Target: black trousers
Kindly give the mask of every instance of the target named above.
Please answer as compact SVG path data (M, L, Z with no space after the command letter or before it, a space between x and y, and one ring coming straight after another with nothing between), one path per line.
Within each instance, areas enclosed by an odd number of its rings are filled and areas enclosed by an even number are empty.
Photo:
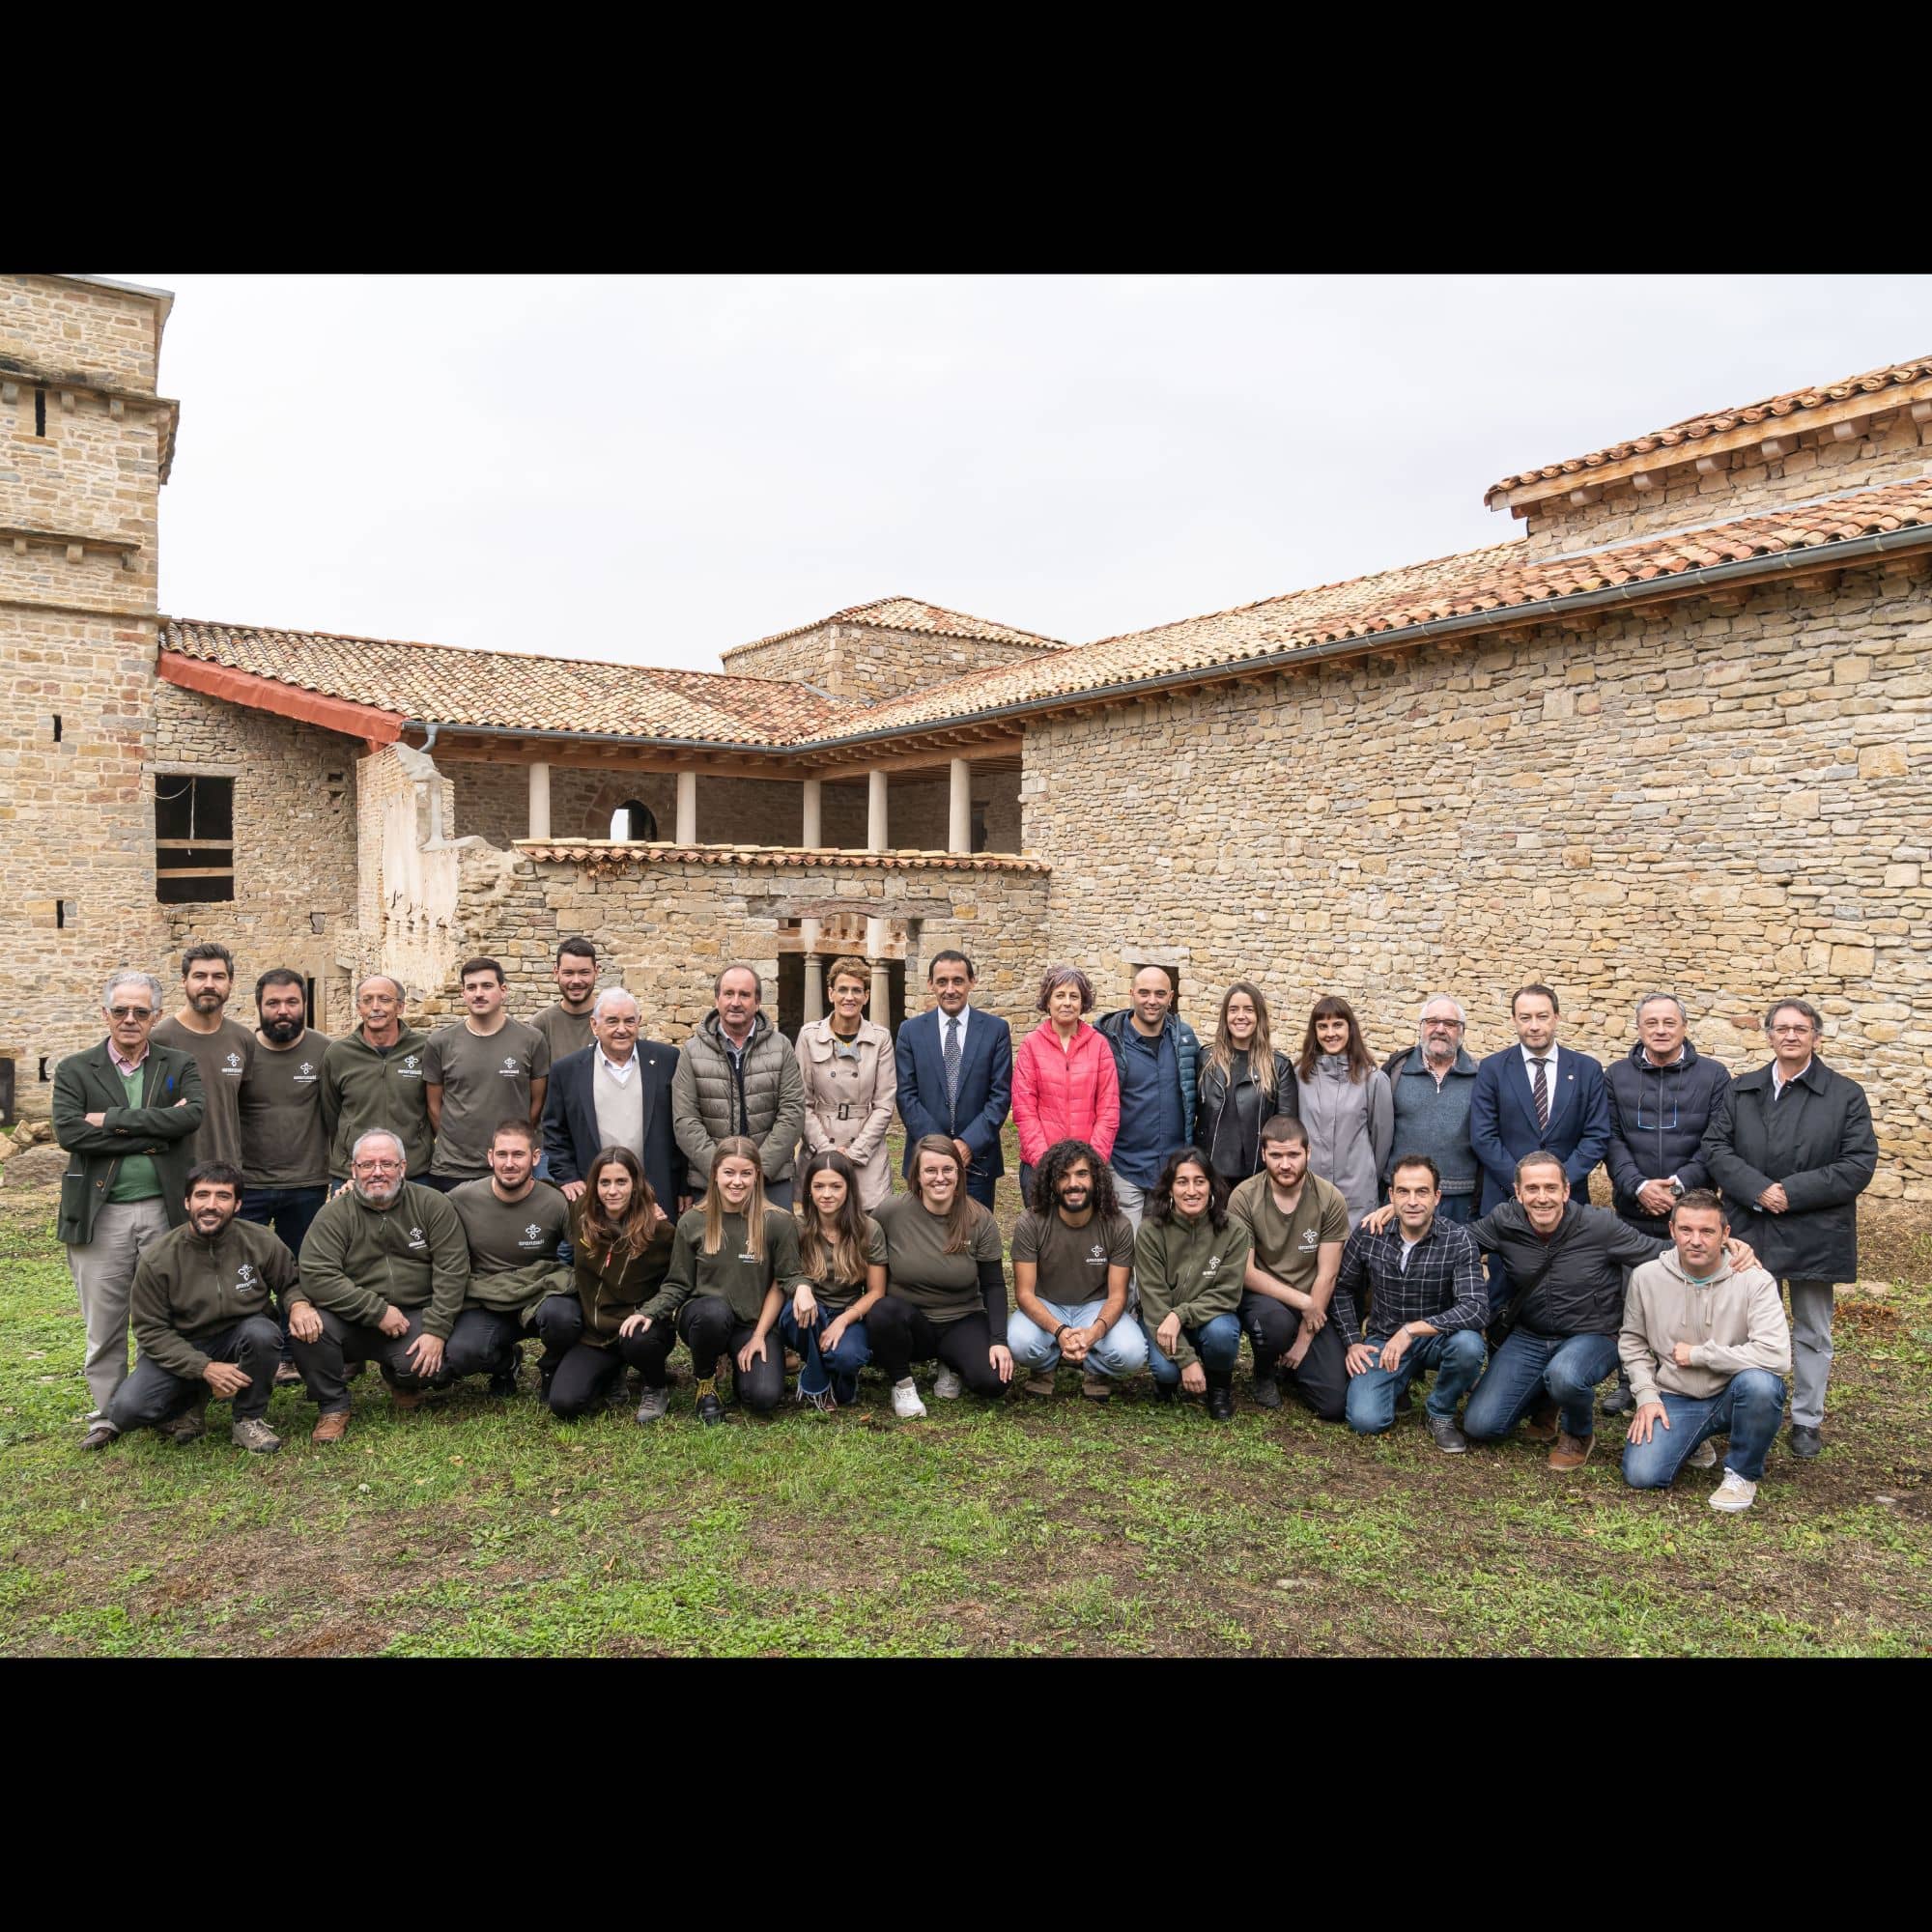
M1288 1386L1299 1401L1322 1420L1338 1422L1344 1420L1349 1380L1346 1364L1347 1350L1336 1323L1331 1320L1317 1333L1298 1368L1282 1372ZM1250 1342L1258 1378L1274 1372L1280 1357L1293 1347L1302 1327L1300 1312L1271 1298L1244 1290L1238 1308L1239 1319Z
M443 1366L437 1379L440 1385L476 1373L496 1373L521 1339L524 1331L517 1312L467 1307L459 1314L445 1347Z
M310 1395L324 1414L350 1408L350 1397L344 1371L346 1360L374 1361L390 1387L410 1393L422 1385L407 1350L422 1333L423 1307L402 1310L408 1321L407 1332L394 1338L384 1334L378 1326L351 1321L330 1309L317 1309L324 1332L312 1343L290 1338L295 1358Z
M650 1330L619 1338L601 1346L582 1341L584 1325L578 1298L557 1294L539 1304L534 1324L545 1345L540 1364L549 1408L559 1417L577 1417L604 1404L612 1384L627 1365L638 1368L647 1387L664 1387L668 1356L676 1337L671 1322L655 1321Z
M776 1323L765 1339L763 1356L747 1371L737 1369L735 1353L753 1338L756 1324L739 1321L723 1296L708 1295L690 1298L678 1309L675 1321L676 1333L689 1348L696 1375L701 1379L712 1375L718 1354L730 1353L737 1398L747 1407L763 1412L777 1406L784 1393L784 1350ZM636 1361L647 1385L663 1386L663 1369L654 1372L644 1359ZM650 1342L666 1324L654 1321L651 1329L635 1341ZM667 1338L659 1361L668 1356L669 1344Z
M213 1361L234 1364L250 1377L249 1384L232 1398L232 1412L236 1420L262 1417L268 1408L282 1344L280 1327L271 1315L254 1315L210 1337L197 1338L197 1345ZM108 1420L120 1432L156 1425L184 1411L197 1402L213 1399L206 1380L178 1377L145 1354L109 1404Z
M1004 1398L1009 1384L1002 1381L988 1355L995 1339L983 1310L950 1322L934 1323L918 1305L888 1293L867 1314L866 1325L875 1366L892 1383L906 1379L914 1360L937 1359L956 1372L975 1395L988 1399Z

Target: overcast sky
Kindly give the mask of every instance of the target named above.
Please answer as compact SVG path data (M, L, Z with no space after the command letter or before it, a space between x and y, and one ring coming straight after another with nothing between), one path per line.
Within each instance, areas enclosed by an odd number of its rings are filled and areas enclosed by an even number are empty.
M161 609L176 616L716 668L721 650L883 595L910 595L1076 643L1512 537L1521 526L1481 501L1497 477L1761 396L1932 353L1932 277L1710 278L542 278L233 277L125 272L178 296L163 345L159 386L183 404L178 456L161 503Z

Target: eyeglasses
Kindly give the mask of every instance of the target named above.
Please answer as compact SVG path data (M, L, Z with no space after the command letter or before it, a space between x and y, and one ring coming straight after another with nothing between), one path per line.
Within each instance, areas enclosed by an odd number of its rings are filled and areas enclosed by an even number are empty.
M401 1172L405 1163L395 1160L359 1160L353 1163L354 1172L373 1174L396 1172Z
M1776 1037L1807 1037L1814 1031L1807 1022L1795 1025L1776 1026L1766 1030Z
M110 1018L120 1021L140 1020L150 1020L156 1016L153 1009L136 1009L116 1006L107 1009Z
M1464 1023L1459 1020L1435 1018L1431 1018L1422 1022L1429 1029L1461 1030Z

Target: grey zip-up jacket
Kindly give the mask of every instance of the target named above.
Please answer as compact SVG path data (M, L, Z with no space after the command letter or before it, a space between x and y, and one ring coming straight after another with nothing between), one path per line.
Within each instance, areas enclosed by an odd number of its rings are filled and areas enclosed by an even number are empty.
M759 1010L739 1064L735 1065L716 1013L709 1014L682 1047L671 1084L673 1132L689 1164L692 1191L701 1193L708 1187L711 1161L719 1140L746 1136L760 1145L760 1164L767 1182L788 1179L805 1120L805 1084L793 1047Z
M1791 1367L1790 1335L1776 1278L1759 1266L1739 1275L1720 1254L1719 1267L1707 1281L1693 1282L1687 1276L1675 1248L1634 1270L1627 1295L1618 1351L1638 1404L1658 1402L1661 1390L1702 1401L1719 1393L1739 1371L1755 1368L1785 1376ZM1680 1367L1673 1355L1678 1342L1690 1343L1690 1364Z
M1334 1185L1348 1204L1351 1231L1365 1214L1377 1208L1382 1167L1393 1149L1393 1105L1389 1080L1379 1068L1373 1069L1361 1083L1349 1080L1345 1056L1321 1054L1310 1075L1298 1081L1299 1117L1309 1135L1309 1171Z

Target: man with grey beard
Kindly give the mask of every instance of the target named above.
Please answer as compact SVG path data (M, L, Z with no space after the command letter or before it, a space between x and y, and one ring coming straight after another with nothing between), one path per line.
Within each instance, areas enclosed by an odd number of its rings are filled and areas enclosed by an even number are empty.
M350 1152L350 1183L318 1212L301 1249L299 1287L293 1293L289 1325L297 1366L321 1413L311 1440L338 1442L347 1432L350 1406L345 1361L375 1360L399 1409L412 1410L442 1364L444 1346L463 1304L469 1274L469 1255L458 1217L441 1192L406 1179L404 1145L394 1133L375 1128L357 1137Z

